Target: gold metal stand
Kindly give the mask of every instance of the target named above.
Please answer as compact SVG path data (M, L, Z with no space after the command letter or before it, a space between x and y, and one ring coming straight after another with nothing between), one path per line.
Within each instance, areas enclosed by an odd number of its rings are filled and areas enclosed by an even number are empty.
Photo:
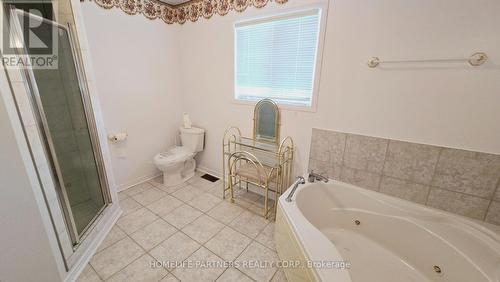
M268 218L271 211L276 212L277 202L279 197L290 184L292 175L294 146L293 141L291 137L287 137L278 144L241 136L241 131L236 127L231 127L226 130L223 140L223 196L224 200L229 190L232 203L235 201L234 186L245 184L248 191L248 184L264 189L264 206L263 217ZM273 192L275 199L274 204L269 208L269 192Z

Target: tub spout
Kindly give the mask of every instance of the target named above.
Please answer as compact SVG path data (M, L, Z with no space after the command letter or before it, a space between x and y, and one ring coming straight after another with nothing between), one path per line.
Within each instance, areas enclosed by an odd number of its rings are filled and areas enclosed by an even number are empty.
M298 187L299 184L305 184L305 180L304 177L300 176L299 176L295 179L297 179L294 183L290 193L288 195L286 199L284 200L287 202L291 202L291 199L293 195Z
M312 183L316 181L322 181L326 183L329 181L328 176L324 176L320 174L316 173L313 172L315 171L312 171L309 173L308 180L311 184Z

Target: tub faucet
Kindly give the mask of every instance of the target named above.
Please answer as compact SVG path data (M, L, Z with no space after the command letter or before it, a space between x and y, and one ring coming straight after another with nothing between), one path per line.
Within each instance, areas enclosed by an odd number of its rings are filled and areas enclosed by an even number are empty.
M297 179L294 183L290 193L288 195L286 199L284 200L287 202L291 202L291 199L293 195L298 187L299 184L305 184L305 180L304 177L300 176L299 176L295 179Z
M308 181L311 183L315 182L316 180L318 181L322 181L326 183L329 181L328 176L324 176L320 174L316 173L315 174L313 170L311 170L308 177Z

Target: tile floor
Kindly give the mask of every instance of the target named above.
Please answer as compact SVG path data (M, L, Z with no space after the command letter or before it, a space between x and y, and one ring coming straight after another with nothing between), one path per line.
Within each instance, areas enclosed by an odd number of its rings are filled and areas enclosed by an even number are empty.
M202 179L199 174L183 185L169 188L162 186L160 178L143 183L118 193L123 213L80 276L77 281L255 281L286 281L284 273L273 266L255 267L251 262L276 262L278 259L273 240L274 223L254 213L262 211L263 197L243 189L237 192L239 201L237 205L222 199L222 189L220 181L213 183Z

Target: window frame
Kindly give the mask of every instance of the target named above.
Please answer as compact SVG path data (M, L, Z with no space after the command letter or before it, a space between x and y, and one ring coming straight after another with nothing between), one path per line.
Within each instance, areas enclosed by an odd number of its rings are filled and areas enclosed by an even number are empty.
M295 111L316 112L317 108L320 85L323 54L328 10L328 1L321 0L303 6L285 9L277 13L267 13L258 17L248 18L240 21L236 21L233 26L233 83L232 102L235 104L250 105L255 106L258 100L254 101L241 99L236 98L237 78L237 52L236 27L244 25L250 25L278 20L304 15L310 15L312 11L318 11L320 17L319 21L318 42L313 75L313 88L310 106L305 106L286 104L288 103L277 102L281 109L286 110Z

